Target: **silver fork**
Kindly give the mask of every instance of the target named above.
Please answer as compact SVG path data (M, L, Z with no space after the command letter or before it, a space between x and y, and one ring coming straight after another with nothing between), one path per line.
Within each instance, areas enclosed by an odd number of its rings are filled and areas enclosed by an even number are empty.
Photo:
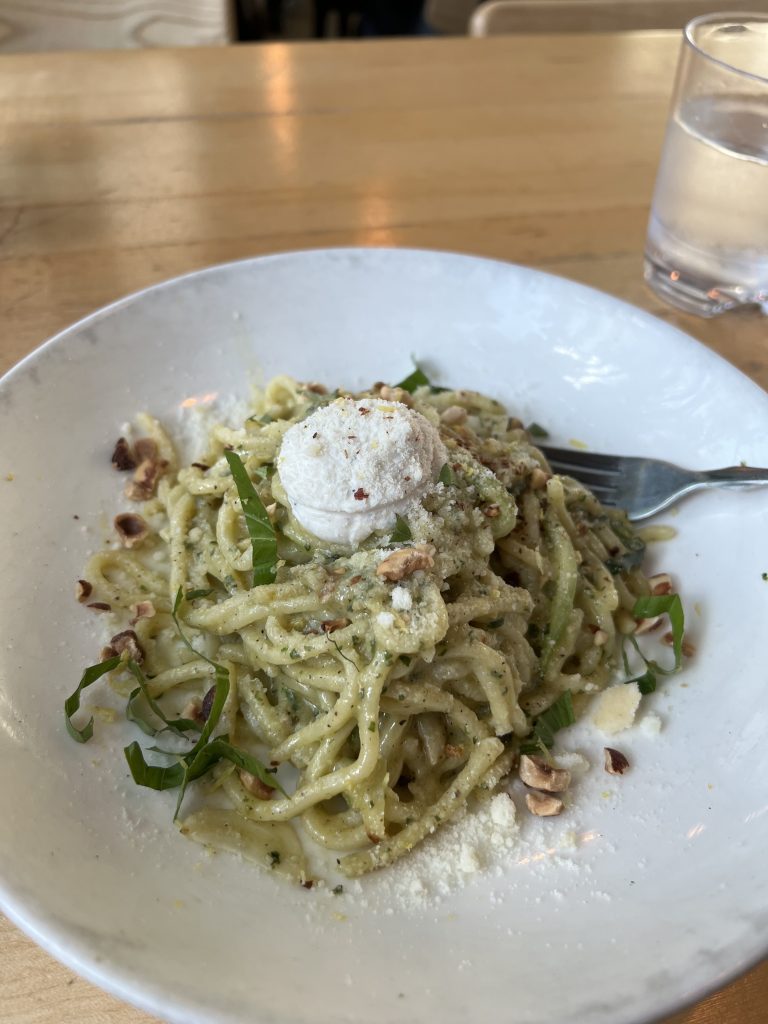
M590 489L603 505L624 508L630 520L636 521L647 518L668 507L679 498L693 490L715 487L737 487L768 483L768 469L738 466L708 471L691 471L667 462L648 458L610 455L536 444L556 472L573 477Z

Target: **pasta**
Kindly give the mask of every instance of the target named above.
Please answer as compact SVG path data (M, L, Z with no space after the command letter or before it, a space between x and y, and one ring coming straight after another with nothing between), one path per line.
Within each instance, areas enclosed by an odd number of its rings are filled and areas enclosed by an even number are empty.
M267 386L242 429L213 426L206 451L195 464L180 466L173 445L157 422L145 416L141 422L154 472L136 540L95 553L84 570L89 596L133 627L118 634L104 656L112 659L111 683L136 703L146 696L167 721L198 723L192 741L210 724L215 683L227 692L206 742L226 737L203 780L191 791L199 807L181 820L182 831L193 839L241 852L306 882L308 873L298 832L337 854L343 873L354 877L394 862L471 802L493 792L511 772L526 744L547 753L538 720L565 699L575 710L615 677L625 636L635 629L635 602L651 592L639 565L643 548L623 514L605 509L577 481L553 475L527 431L496 402L474 392L417 386L412 392L374 389L416 409L438 429L449 457L436 486L398 522L401 538L381 530L351 550L308 534L292 513L274 463L287 428L336 396L281 376ZM232 453L240 458L273 530L277 558L272 581L253 586L255 544L232 471ZM247 771L231 749L258 759L264 771ZM178 739L177 766L187 747Z

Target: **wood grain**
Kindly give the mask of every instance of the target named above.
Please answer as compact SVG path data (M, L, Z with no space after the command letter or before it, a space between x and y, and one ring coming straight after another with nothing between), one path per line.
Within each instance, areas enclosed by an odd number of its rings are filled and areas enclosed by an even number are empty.
M125 48L156 46L185 46L222 44L234 40L232 0L0 0L0 52L17 52Z
M230 49L5 56L0 63L0 370L7 368L51 334L107 302L146 285L212 263L274 251L333 245L408 245L471 252L545 268L616 294L683 327L766 386L768 382L768 320L752 311L705 322L670 310L644 289L641 273L641 249L678 46L676 33L276 45ZM0 1019L11 1024L148 1024L150 1018L97 991L54 962L7 922L0 922ZM766 1024L768 967L764 966L672 1020L676 1024Z

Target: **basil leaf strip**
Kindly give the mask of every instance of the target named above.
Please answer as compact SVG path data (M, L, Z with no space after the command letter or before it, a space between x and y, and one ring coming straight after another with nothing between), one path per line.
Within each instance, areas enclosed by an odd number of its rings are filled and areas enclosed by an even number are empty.
M529 435L535 438L546 439L550 437L549 433L546 429L536 422L534 420L526 429Z
M76 742L85 743L92 738L94 721L93 715L82 729L78 729L71 720L73 715L80 709L80 695L83 690L95 682L107 673L118 667L121 661L120 656L116 656L100 663L86 668L75 691L64 701L64 708L66 727L69 734Z
M204 589L188 590L184 595L184 600L191 601L209 596L214 592L214 588L208 588Z
M188 781L193 781L199 778L221 759L229 761L237 767L257 777L267 786L272 789L276 789L286 795L283 788L273 773L269 772L264 764L257 758L249 754L245 751L230 744L227 736L222 736L213 740L202 750L188 766Z
M682 648L685 623L683 606L678 594L671 594L667 595L643 597L637 599L632 610L632 616L636 619L650 618L664 614L668 615L671 627L673 641L672 645L675 659L673 671L677 672L682 664Z
M624 683L637 683L641 694L646 695L655 691L657 687L657 676L671 675L679 671L682 664L682 647L684 636L684 610L678 594L637 598L631 614L637 619L650 618L663 614L668 614L672 629L674 664L671 668L665 668L652 659L648 659L641 649L635 636L630 634L629 640L646 667L642 674L626 679ZM629 674L629 666L625 649L621 649L625 670Z
M275 531L264 506L259 497L249 477L243 462L235 452L227 450L224 453L230 468L239 496L252 546L253 574L253 587L274 582L276 574L277 552L277 541Z
M165 767L147 764L139 743L135 741L123 749L134 782L138 785L159 791L174 788L180 785L183 780L185 770L181 763Z
M202 652L193 647L191 643L182 630L178 618L178 612L180 607L184 600L188 599L180 587L177 592L173 607L171 613L172 618L180 638L186 647L197 657L201 658L209 664L216 670L217 674L221 674L228 679L228 674L225 668L208 657Z
M134 661L130 660L127 664L128 669L140 685L130 695L126 709L126 716L148 735L155 736L166 729L180 736L189 731L201 732L201 727L196 721L184 718L168 719L159 704L150 695L146 679L140 668ZM159 729L155 727L146 719L137 706L140 697L143 697L151 710L163 723L163 728Z
M261 761L229 743L228 736L224 735L213 740L201 749L192 757L192 752L185 757L185 767L174 815L174 821L178 818L181 806L189 783L202 777L222 759L229 761L239 768L256 776L271 789L278 789L286 797L285 791L273 774L268 771Z
M521 744L521 753L540 753L542 745L549 749L554 744L556 732L575 723L576 719L570 690L565 690L552 705L538 716L534 722L532 732Z
M418 364L414 363L414 370L396 386L412 394L418 387L425 386L432 387L431 383Z
M418 364L413 358L414 370L405 379L395 386L399 387L412 394L419 387L425 386L429 388L431 393L436 394L445 392L450 390L450 389L433 385Z
M395 544L400 544L412 540L412 534L409 526L406 520L399 515L396 516L395 526L390 538L390 543Z
M438 477L438 481L446 486L450 486L453 482L453 473L449 464L445 463L441 468Z

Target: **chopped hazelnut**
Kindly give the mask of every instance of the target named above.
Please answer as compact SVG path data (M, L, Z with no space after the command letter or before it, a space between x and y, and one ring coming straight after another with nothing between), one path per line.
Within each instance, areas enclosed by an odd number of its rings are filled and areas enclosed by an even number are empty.
M139 619L146 618L151 618L157 613L152 601L147 600L139 602L131 606L132 616L129 624L134 625Z
M129 500L138 501L147 501L153 495L159 479L167 468L168 464L165 460L144 459L134 472L132 480L127 484L124 493Z
M116 516L113 521L115 529L123 546L130 549L142 542L149 535L149 527L145 519L136 513L123 513Z
M137 664L142 664L144 660L144 652L139 643L135 631L128 629L120 632L111 638L110 645L119 656L125 653Z
M263 781L256 776L244 770L240 770L239 773L240 782L247 791L261 800L268 800L272 797L273 789L265 784Z
M381 576L390 581L398 581L420 570L431 568L434 564L434 549L429 545L419 545L412 547L399 549L393 552L378 565L376 571L377 575Z
M126 471L135 469L136 462L126 438L121 436L116 443L111 458L111 462L114 468L119 471Z
M323 621L319 624L322 631L327 634L335 632L336 630L344 628L350 624L350 620L346 618L340 618L336 619Z
M692 657L695 653L695 646L684 637L681 645L682 654L687 658ZM662 642L669 646L673 646L674 642L674 637L671 631L664 634L661 638Z
M635 632L636 635L642 635L655 629L658 628L663 618L660 615L638 620Z
M663 596L672 593L673 587L671 577L668 573L659 573L647 578L650 588L652 596Z
M78 579L75 590L77 600L80 602L85 602L92 592L92 586L90 582L83 579Z
M139 438L135 443L135 451L139 462L148 461L158 462L158 447L156 442L152 438L147 437Z
M201 704L199 699L193 698L185 705L181 712L181 718L200 722L204 721L201 712Z
M563 809L563 801L557 797L548 793L534 792L526 794L526 803L530 812L538 816L552 816L559 815Z
M467 419L467 411L464 407L453 405L447 408L441 413L440 418L442 423L449 426L464 423Z
M211 686L202 699L201 711L202 720L207 721L211 712L215 695L215 686Z
M603 646L607 643L608 639L608 633L604 630L599 628L595 630L593 637L593 642L595 646Z
M412 406L412 399L410 393L399 387L392 387L384 385L380 388L379 397L383 400L397 402L408 406Z
M497 518L501 515L499 506L496 504L491 504L484 507L482 511L484 515L488 518Z
M604 747L604 763L605 771L614 775L622 775L630 767L629 762L625 755L613 748Z
M100 655L100 661L105 661L117 656L117 653L112 646L106 646L101 649Z
M571 780L571 773L566 769L556 768L550 765L539 756L523 754L520 760L519 771L520 777L525 784L534 788L553 793L561 792L567 789Z

